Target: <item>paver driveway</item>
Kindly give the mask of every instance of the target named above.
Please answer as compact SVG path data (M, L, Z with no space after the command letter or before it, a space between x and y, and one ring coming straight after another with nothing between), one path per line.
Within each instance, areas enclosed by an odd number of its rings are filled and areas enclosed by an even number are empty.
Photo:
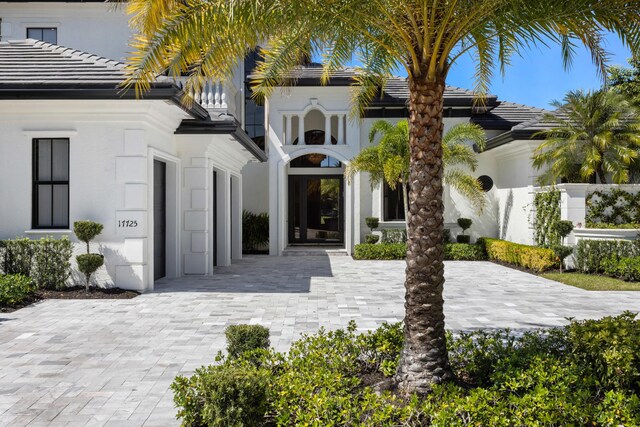
M335 328L344 326L354 318L362 329L374 328L383 322L400 320L403 312L403 262L356 262L347 257L250 257L207 278L185 278L158 284L156 292L128 300L47 301L9 314L0 314L0 425L177 425L169 384L178 373L189 373L199 366L211 362L216 352L224 347L223 328L232 323L258 323L271 328L273 346L283 351L301 332L312 332L321 326ZM640 310L640 292L589 292L563 285L490 263L451 262L446 264L445 307L449 329L462 329L504 327L525 328L553 326L565 323L564 317L595 318L629 309Z

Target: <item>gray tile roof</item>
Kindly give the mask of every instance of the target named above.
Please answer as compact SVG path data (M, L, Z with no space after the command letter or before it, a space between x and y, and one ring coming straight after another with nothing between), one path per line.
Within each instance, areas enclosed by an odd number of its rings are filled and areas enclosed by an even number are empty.
M31 39L27 40L0 42L0 85L22 85L45 84L49 85L64 84L95 84L115 86L122 82L125 76L125 65L116 61L88 53Z
M549 111L542 109L512 102L500 101L497 106L485 113L476 115L472 117L472 122L476 123L486 128L492 129L509 130L523 123L538 120Z
M387 80L382 96L378 96L373 102L372 105L389 104L406 104L409 97L409 93L407 79L402 77L392 77ZM323 70L322 64L316 63L313 63L295 68L287 77L296 81L296 85L301 86L316 86L321 84L321 78ZM445 95L446 103L451 104L469 104L474 97L474 92L466 89L452 86L447 86L445 90ZM358 69L354 67L344 67L332 73L327 85L350 85L358 73ZM487 100L490 105L496 101L496 95L488 95ZM249 76L249 79L255 78L255 74Z

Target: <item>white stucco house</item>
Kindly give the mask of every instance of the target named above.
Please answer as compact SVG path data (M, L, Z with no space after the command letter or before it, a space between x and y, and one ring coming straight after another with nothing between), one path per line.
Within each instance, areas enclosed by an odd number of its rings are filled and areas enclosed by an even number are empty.
M123 10L102 2L0 2L0 239L53 235L74 237L70 229L75 220L87 219L103 223L106 228L95 244L105 256L105 266L97 278L100 283L143 291L153 289L154 281L164 277L215 274L216 266L224 266L242 257L242 210L270 213L270 254L278 257L294 245L331 245L350 253L369 231L364 221L367 216L379 216L382 228L403 228L401 197L384 186L372 189L364 173L349 184L343 177L344 167L368 142L368 132L373 122L382 118L394 122L407 118L407 84L403 78L393 79L360 120L349 120L350 91L355 69L346 69L336 74L327 86L320 85L320 68L313 64L301 68L296 86L277 90L261 107L251 100L248 83L256 55L249 55L230 82L210 82L201 94L190 94L197 102L187 103L180 82L161 76L141 101L120 88L131 33ZM473 92L449 86L445 94L445 127L464 122L477 123L487 131L488 148L478 155L479 167L476 173L485 187L491 204L480 217L454 190L446 189L446 224L452 229L460 216L473 218L472 236L494 236L525 243L532 240L527 208L536 175L529 157L538 143L531 138L544 111L488 97L483 108L473 106Z

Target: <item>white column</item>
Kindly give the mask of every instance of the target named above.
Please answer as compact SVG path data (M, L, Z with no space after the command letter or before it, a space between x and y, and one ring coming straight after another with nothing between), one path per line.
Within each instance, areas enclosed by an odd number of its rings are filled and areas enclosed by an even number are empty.
M232 251L231 256L233 260L242 259L242 183L241 176L231 176L232 190L232 199L231 214L233 219L232 222Z
M286 145L290 145L293 142L292 137L292 116L290 115L285 115L286 125L286 134L284 140Z
M305 130L304 119L304 115L298 115L298 145L305 145L305 134L304 136Z
M231 226L231 194L230 190L231 182L230 172L218 170L217 178L218 182L218 217L217 242L218 246L217 250L218 266L227 266L231 265L231 239L232 233Z
M337 144L342 146L345 142L344 141L344 124L345 116L345 114L338 115L338 133Z
M325 134L324 145L331 145L331 116L332 115L328 114L325 117Z

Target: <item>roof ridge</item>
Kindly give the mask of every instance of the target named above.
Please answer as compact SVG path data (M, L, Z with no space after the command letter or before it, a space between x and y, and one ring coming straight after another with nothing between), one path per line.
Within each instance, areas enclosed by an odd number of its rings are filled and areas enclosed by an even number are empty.
M72 58L80 59L80 60L98 65L102 65L115 70L123 71L127 65L118 61L95 54L90 53L76 49L33 39L25 39L26 43L38 48L41 48L60 55Z

